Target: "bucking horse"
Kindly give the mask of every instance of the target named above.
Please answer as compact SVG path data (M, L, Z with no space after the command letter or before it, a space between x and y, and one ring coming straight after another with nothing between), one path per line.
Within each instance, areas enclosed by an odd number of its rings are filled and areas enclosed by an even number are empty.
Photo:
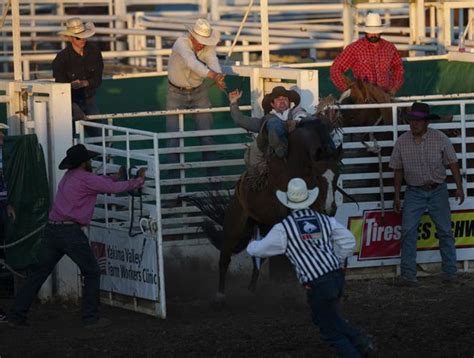
M262 178L256 178L244 172L236 183L234 192L227 201L225 208L221 205L220 209L215 206L203 203L202 198L187 198L208 216L214 219L215 223L208 222L203 227L211 242L220 251L219 268L219 282L216 300L222 303L225 299L225 279L232 256L244 250L258 227L262 233L266 233L274 225L290 214L289 210L278 201L275 195L276 190L286 190L289 180L295 177L300 177L306 181L308 188L318 187L320 193L317 200L310 208L331 215L336 212L335 195L336 185L340 170L340 163L343 147L335 148L330 137L330 125L319 119L309 119L300 121L288 137L288 155L284 160L270 154L266 155L267 172L262 186ZM254 291L259 273L259 268L255 260L249 289ZM254 181L260 181L257 186ZM220 229L216 229L216 223Z

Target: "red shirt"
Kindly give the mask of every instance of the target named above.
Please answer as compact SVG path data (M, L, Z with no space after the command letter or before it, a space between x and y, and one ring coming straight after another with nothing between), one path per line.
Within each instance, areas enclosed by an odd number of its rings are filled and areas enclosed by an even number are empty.
M395 92L401 87L404 81L403 77L404 71L401 58L397 50L393 44L381 38L378 43L371 43L364 37L351 44L338 55L330 69L330 77L335 86L341 91L348 89L343 75L350 67L355 78L360 79L380 87L384 90L388 92L392 90Z

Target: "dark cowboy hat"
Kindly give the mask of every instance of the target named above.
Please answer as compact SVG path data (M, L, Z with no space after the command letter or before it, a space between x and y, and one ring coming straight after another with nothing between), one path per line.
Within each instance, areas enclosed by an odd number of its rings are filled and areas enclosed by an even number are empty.
M300 95L296 91L292 90L287 90L282 86L277 86L273 88L271 93L265 95L262 101L262 106L265 114L271 112L272 108L271 103L274 99L278 97L283 96L287 97L295 106L299 105L300 101Z
M63 159L59 165L59 169L63 170L66 169L73 169L79 167L83 163L96 156L100 154L90 151L89 152L83 144L78 144L73 146L67 150L67 156Z
M414 102L410 110L402 115L402 118L406 120L406 121L415 120L433 120L441 118L438 115L430 113L430 108L428 104L420 102Z

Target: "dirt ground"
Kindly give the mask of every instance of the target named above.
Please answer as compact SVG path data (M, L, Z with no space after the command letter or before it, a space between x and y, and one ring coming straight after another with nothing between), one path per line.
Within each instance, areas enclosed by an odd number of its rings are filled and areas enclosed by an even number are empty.
M333 353L321 342L317 329L312 325L303 290L293 278L290 282L275 282L264 277L254 295L246 290L247 278L231 277L228 281L227 305L220 309L211 304L215 286L215 277L200 281L195 277L188 281L167 282L168 295L168 319L162 320L103 305L101 314L114 322L110 327L97 331L88 331L81 327L79 306L61 303L34 304L30 316L31 328L19 330L0 324L0 357L248 357L333 357ZM474 357L474 274L464 274L459 283L446 285L437 276L421 278L421 288L399 288L393 286L393 279L349 280L342 306L346 317L365 331L375 336L379 351L373 357ZM0 305L5 308L11 304L11 298L0 299Z

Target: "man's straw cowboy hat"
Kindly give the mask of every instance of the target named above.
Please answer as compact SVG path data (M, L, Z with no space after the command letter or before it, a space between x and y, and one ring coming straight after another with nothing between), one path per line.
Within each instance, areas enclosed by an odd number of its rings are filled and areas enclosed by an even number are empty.
M219 32L211 27L210 23L206 20L201 18L196 21L194 25L184 25L188 31L197 41L203 45L214 46L219 42L220 36Z
M318 196L319 192L318 186L311 190L308 190L306 183L303 179L299 178L294 178L289 181L288 185L287 192L277 190L276 195L278 200L285 206L291 209L302 209L307 208L314 203Z
M60 35L75 37L83 39L92 37L95 33L95 27L93 23L89 22L84 24L80 18L72 18L67 20L66 25L66 29L57 33Z
M381 33L386 29L387 25L382 23L381 16L377 13L369 13L366 18L364 26L359 26L359 30L364 32L367 33L372 33L377 34Z

